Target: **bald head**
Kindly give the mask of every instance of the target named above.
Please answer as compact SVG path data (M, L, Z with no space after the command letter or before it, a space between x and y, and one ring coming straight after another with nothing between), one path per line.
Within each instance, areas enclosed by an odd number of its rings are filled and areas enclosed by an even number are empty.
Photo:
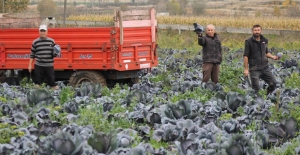
M212 37L214 37L215 31L215 26L212 24L210 24L206 26L206 34Z
M215 30L215 26L212 24L210 24L206 26L206 29L211 29Z

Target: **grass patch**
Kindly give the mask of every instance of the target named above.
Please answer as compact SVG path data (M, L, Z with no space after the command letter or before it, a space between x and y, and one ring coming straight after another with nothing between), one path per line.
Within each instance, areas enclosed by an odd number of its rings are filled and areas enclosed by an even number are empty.
M278 155L297 155L295 151L295 147L296 148L300 146L300 142L299 138L298 138L291 140L292 141L286 143L285 145L287 146L285 147L276 148L265 151L267 154Z
M230 87L232 86L236 86L242 82L240 78L239 77L243 76L243 68L240 66L231 66L225 63L223 63L220 67L220 74L219 81L222 85L227 86L229 86L230 91L232 91L237 92L241 94L245 94L245 92L241 89L237 87Z
M300 77L299 73L295 72L293 72L289 78L285 81L285 84L287 88L300 88Z
M5 144L10 142L12 136L13 137L21 137L25 135L25 133L18 130L17 131L17 126L10 125L5 123L0 123L0 144Z
M76 124L84 126L88 125L92 125L95 130L95 131L108 132L113 129L122 128L131 128L135 126L135 122L134 122L130 120L125 117L115 118L108 119L107 115L103 113L102 108L99 106L95 104L91 104L89 107L81 108L79 110L80 116L78 120L76 120Z
M205 102L209 100L214 94L215 93L211 91L206 89L202 89L198 87L198 88L194 89L196 90L191 91L187 91L183 93L181 93L177 95L171 96L170 101L174 103L179 102L177 101L183 100L194 99L201 102Z
M61 105L70 100L73 99L74 93L75 93L72 87L66 87L62 89L59 96L60 100L60 103Z

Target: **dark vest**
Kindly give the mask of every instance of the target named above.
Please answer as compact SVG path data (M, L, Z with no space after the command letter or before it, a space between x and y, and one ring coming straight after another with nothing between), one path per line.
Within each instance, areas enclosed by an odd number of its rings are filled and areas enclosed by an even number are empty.
M216 33L214 37L211 37L207 35L204 37L205 41L205 46L203 46L203 53L202 58L204 63L207 62L220 64L222 61L222 51L221 42L217 34Z
M266 68L267 66L268 68L268 59L266 55L266 53L268 49L268 40L262 36L260 41L256 41L253 37L250 37L250 38L246 40L249 44L249 49L250 53L248 58L249 66L249 70L261 70Z

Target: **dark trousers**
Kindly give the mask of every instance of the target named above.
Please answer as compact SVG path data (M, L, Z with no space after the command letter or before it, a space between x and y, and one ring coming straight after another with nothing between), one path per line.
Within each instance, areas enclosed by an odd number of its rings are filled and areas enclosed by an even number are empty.
M218 83L219 78L220 64L210 63L203 63L202 65L203 77L202 82L208 82L209 80L210 78L211 80L211 81L215 83L215 84Z
M250 71L250 76L252 85L252 89L254 89L256 93L258 93L260 88L259 87L259 80L260 78L266 82L269 86L268 88L268 92L267 92L268 94L274 91L275 89L276 84L278 84L278 83L275 78L273 74L271 72L268 66L266 69L260 70Z
M53 65L52 67L47 67L35 65L34 70L35 80L35 84L41 85L44 81L45 77L47 80L48 85L52 87L52 86L56 86L55 81L54 69Z

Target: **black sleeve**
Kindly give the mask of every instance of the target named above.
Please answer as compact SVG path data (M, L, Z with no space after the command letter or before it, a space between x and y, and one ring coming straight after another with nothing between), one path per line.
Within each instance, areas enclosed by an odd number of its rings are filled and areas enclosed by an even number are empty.
M202 46L205 46L206 40L205 42L205 37L200 37L199 35L198 40L198 44Z
M243 56L247 56L249 58L250 53L250 49L248 41L246 39L245 43L244 52Z

